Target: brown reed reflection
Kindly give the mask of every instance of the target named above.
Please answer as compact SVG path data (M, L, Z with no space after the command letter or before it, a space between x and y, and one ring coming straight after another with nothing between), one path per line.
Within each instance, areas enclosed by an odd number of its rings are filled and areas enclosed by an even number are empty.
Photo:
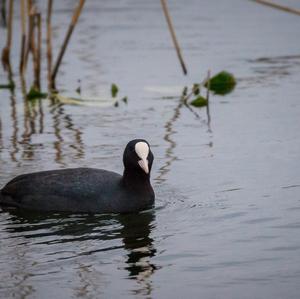
M71 134L73 141L68 147L75 150L75 158L84 158L84 146L82 140L82 132L77 128L76 128L72 119L71 115L65 114L64 105L59 103L52 102L50 112L52 115L54 134L57 140L54 142L55 156L55 161L60 164L64 166L67 164L64 161L64 157L67 156L64 152L64 146L65 144L63 136L63 130L66 129L66 133L72 132Z
M12 135L10 139L11 141L12 146L12 150L10 153L11 160L14 162L18 162L18 160L16 156L19 151L18 140L18 122L16 106L16 99L15 94L13 91L11 94L10 100L11 98L11 111L12 129Z
M23 160L32 160L35 156L35 151L44 148L47 153L47 149L43 143L35 143L33 137L38 135L49 134L50 129L56 140L51 143L54 149L55 155L53 160L57 163L66 166L66 162L63 158L70 157L79 159L84 157L84 146L82 140L82 132L75 126L71 115L65 113L63 104L51 102L46 108L45 103L49 104L48 100L39 99L32 101L28 100L25 95L21 104L18 101L13 89L10 92L10 115L12 132L9 141L9 154L12 162L19 163ZM4 146L2 121L1 120L0 133L0 148L2 149ZM64 142L66 134L68 142ZM49 113L51 117L49 125ZM20 115L20 108L23 112ZM45 132L46 127L48 130ZM71 142L69 141L71 137Z
M159 175L155 179L159 184L167 180L163 177L168 173L173 162L177 160L177 156L173 153L177 145L173 137L176 132L174 128L176 121L180 118L181 114L181 109L184 107L188 109L194 116L198 120L202 123L201 124L208 127L208 132L212 134L211 125L211 118L209 108L209 103L206 108L207 120L203 119L197 111L190 105L184 100L184 94L180 98L179 103L175 106L173 116L166 122L165 126L165 132L164 139L168 144L165 153L165 162L163 166L159 170ZM212 142L209 142L208 146L212 146Z

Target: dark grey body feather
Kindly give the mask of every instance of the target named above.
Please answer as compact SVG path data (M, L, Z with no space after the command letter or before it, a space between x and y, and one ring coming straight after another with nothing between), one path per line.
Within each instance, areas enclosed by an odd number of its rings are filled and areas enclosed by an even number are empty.
M10 181L0 192L0 204L33 210L50 211L86 212L97 213L124 213L140 211L151 207L154 203L154 193L149 181L149 177L137 176L122 176L116 173L100 169L86 168L76 168L70 169L47 171L21 175Z

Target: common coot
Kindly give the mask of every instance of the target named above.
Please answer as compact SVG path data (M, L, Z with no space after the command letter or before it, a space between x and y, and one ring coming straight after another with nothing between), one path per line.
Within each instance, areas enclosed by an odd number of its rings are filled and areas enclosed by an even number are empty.
M100 169L88 168L75 168L45 171L20 175L11 180L0 192L0 204L25 209L41 211L56 211L79 212L104 213L125 213L136 212L153 207L155 197L154 192L150 183L150 174L153 161L154 158L148 142L142 139L136 139L129 142L126 147L123 156L124 171L123 176L114 172Z

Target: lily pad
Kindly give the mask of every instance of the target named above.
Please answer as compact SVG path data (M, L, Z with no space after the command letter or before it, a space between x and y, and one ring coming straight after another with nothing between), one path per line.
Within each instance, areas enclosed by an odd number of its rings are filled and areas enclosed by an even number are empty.
M233 74L230 73L226 71L222 71L210 79L209 89L213 91L215 93L220 95L224 95L230 93L234 88L236 84L236 80ZM204 87L208 87L208 82L206 82Z
M208 101L207 100L207 99L201 96L199 96L196 98L190 103L192 106L199 107L207 106Z

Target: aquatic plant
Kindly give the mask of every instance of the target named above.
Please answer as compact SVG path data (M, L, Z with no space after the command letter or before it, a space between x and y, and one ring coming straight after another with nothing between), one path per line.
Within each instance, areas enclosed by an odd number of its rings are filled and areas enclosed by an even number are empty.
M205 84L205 88L206 87L213 91L215 94L224 95L230 93L234 88L236 84L236 80L234 76L234 75L226 71L221 71L210 79L209 82L210 86L208 87L208 80Z
M119 90L118 86L114 83L111 85L111 95L114 99L117 95Z
M207 106L208 102L208 100L202 96L200 95L192 101L190 103L192 106L199 107Z
M25 74L30 53L32 56L35 90L39 90L40 86L41 60L42 38L42 14L38 10L36 1L29 1L21 0L20 3L21 31L21 43L19 68L22 85L26 88L25 79ZM48 0L47 23L47 36L46 40L47 44L48 78L48 83L49 89L55 89L55 80L65 52L71 36L82 10L85 0L78 0L78 5L75 7L72 18L63 43L52 71L52 44L51 40L52 36L51 20L52 10L52 4L53 0ZM2 50L2 64L5 71L6 69L11 79L13 74L10 61L10 54L13 40L12 35L13 26L14 0L9 0L8 11L9 12L7 26L7 39L5 47ZM5 1L3 1L3 10L6 11ZM11 89L11 83L2 86L7 86ZM32 94L32 90L30 90L28 94Z
M38 88L33 85L27 95L26 98L29 100L42 99L47 98L48 94L46 93L41 92Z

